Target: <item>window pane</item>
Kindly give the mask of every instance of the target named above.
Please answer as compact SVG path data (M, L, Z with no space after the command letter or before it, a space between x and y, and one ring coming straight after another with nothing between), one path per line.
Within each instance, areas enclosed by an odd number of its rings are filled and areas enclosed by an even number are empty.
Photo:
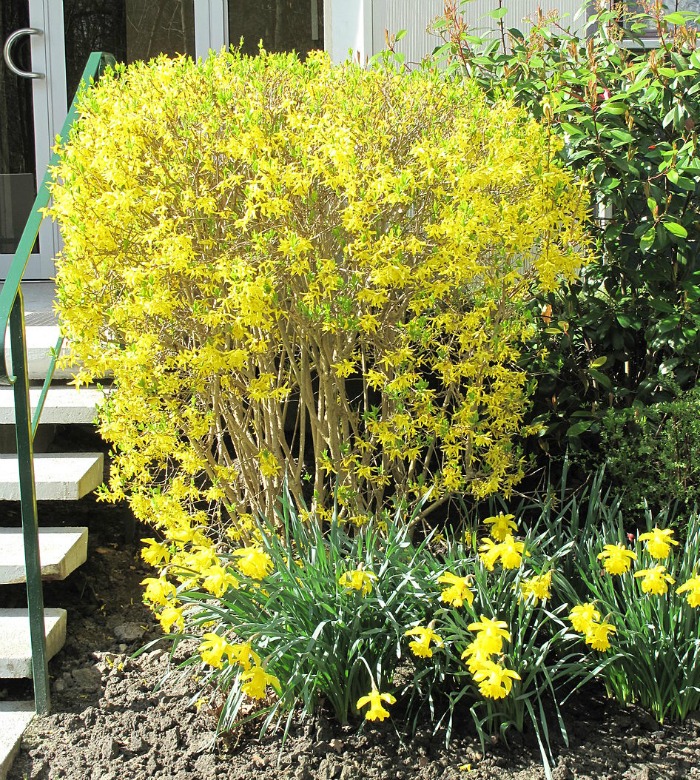
M228 5L229 37L230 44L237 46L243 38L242 51L247 54L255 55L258 51L260 40L267 51L288 52L294 50L303 57L310 51L316 49L323 49L323 0L229 0Z

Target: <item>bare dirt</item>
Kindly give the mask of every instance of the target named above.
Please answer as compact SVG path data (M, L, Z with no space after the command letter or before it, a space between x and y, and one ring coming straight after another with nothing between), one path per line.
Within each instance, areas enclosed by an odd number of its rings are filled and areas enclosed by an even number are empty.
M104 505L87 498L74 504L40 504L43 524L89 525L90 547L88 562L64 582L45 585L45 604L68 608L68 638L64 649L51 663L53 714L33 720L7 780L139 780L156 777L165 780L226 780L294 778L298 780L409 780L442 780L498 778L502 780L533 780L545 777L535 740L528 734L511 736L509 748L497 741L483 754L470 722L458 722L448 747L442 732L435 734L427 721L413 736L395 722L341 727L323 716L294 724L284 748L278 733L259 739L253 723L228 736L216 735L216 714L208 705L197 707L198 683L189 676L174 675L167 644L162 644L134 659L131 655L161 632L141 600L140 581L151 573L138 556L138 543L127 541L130 519L128 507ZM700 712L683 724L661 726L638 708L621 709L597 693L575 701L565 712L571 744L558 746L554 780L613 780L700 779ZM0 684L0 699L29 693L26 684ZM2 590L10 606L23 602L23 587ZM12 505L0 506L6 525L18 522L17 508ZM135 539L148 534L137 526Z

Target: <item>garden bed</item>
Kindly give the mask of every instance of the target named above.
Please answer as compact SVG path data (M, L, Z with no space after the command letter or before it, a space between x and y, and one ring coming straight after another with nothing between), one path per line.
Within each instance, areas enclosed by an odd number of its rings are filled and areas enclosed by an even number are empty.
M68 640L64 650L52 661L53 709L51 716L37 718L28 730L8 780L88 780L140 780L144 778L211 780L218 778L298 778L302 780L377 778L428 780L434 778L492 778L526 780L544 777L535 739L513 735L509 751L501 744L490 745L485 758L469 721L458 721L452 741L445 747L443 733L433 735L430 723L421 724L415 736L404 735L397 720L340 727L322 716L294 726L284 748L278 734L258 741L255 723L228 737L216 737L216 711L190 703L198 687L190 678L170 679L161 689L155 690L170 668L166 643L134 660L130 655L161 632L151 613L142 605L140 581L152 572L140 559L137 545L124 544L124 529L128 526L129 510L88 500L72 504L42 504L39 510L54 522L90 526L90 551L87 564L63 583L46 584L46 603L69 610ZM553 776L559 780L570 778L611 779L700 778L700 712L681 725L660 726L638 708L621 709L598 694L587 694L566 708L570 747L559 746ZM23 598L21 586L9 593L14 604ZM20 691L0 688L0 697L16 695ZM7 515L17 511L10 505L2 509Z

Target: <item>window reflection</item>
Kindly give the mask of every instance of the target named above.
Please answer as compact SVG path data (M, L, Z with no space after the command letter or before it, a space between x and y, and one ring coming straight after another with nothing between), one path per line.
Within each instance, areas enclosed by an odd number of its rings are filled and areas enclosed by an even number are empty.
M228 0L229 42L237 47L243 38L242 51L247 54L254 55L258 53L260 40L267 51L285 52L294 50L303 58L310 50L323 49L323 0Z

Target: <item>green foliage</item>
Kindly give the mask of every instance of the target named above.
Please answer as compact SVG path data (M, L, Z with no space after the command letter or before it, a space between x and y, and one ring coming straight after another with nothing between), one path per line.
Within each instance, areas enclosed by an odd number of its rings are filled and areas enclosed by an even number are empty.
M621 494L625 512L643 517L646 506L654 513L673 505L675 510L687 516L700 499L700 390L693 389L679 395L676 399L646 406L636 405L630 408L608 411L602 421L600 457L607 462L606 473Z
M601 615L614 626L609 661L601 667L599 674L610 694L621 703L638 703L652 713L658 721L681 721L700 706L700 580L697 567L700 554L700 518L694 512L686 525L684 543L667 551L666 555L652 555L653 547L639 538L646 535L628 535L621 515L599 528L588 528L577 548L577 560L583 600L594 602ZM601 570L600 554L606 544L615 544L636 555L636 561L623 573L616 576ZM654 571L654 567L662 567L651 581L658 590L644 591L642 572ZM656 526L666 529L668 522L667 512L654 519ZM652 531L652 519L648 515L648 529ZM688 582L687 589L677 592Z
M111 374L115 386L100 414L100 431L115 447L108 493L113 499L129 494L135 514L187 546L194 530L214 520L213 539L231 522L245 538L256 514L271 518L283 483L321 517L330 510L335 483L341 513L359 523L395 504L410 509L430 494L425 513L467 490L478 496L512 488L524 472L515 440L528 404L527 376L517 365L521 346L532 330L527 308L533 285L553 290L562 278L572 279L586 258L581 193L554 158L556 145L542 128L506 101L487 103L474 84L450 82L428 68L407 76L388 68L335 67L319 52L302 63L293 55L242 56L234 51L200 61L160 59L123 68L83 94L79 117L56 173L53 213L61 224L65 247L58 264L57 291L61 321L83 382Z
M394 669L402 661L405 626L422 621L428 599L423 561L424 545L411 545L406 523L392 522L383 533L372 523L350 537L334 517L325 535L318 524L302 520L289 494L284 494L276 523L261 526L261 553L268 555L272 570L262 581L236 573L236 586L228 587L218 600L206 592L185 586L178 595L182 605L194 607L187 622L190 628L210 627L227 642L249 645L261 658L263 667L279 680L279 694L268 711L264 726L299 708L303 716L313 713L323 698L341 724L357 713L356 702L373 688L384 691L393 684ZM205 678L227 693L220 724L231 729L246 698L243 665L229 662L212 666Z
M543 447L555 441L577 448L584 434L597 431L602 408L664 399L663 378L671 378L684 388L696 381L700 364L700 162L696 135L700 120L700 63L692 14L664 14L660 3L652 13L630 13L619 3L612 12L593 7L586 23L584 10L577 22L580 33L572 33L549 15L540 15L528 34L501 26L494 34L481 35L464 27L455 4L449 4L447 15L437 26L446 43L436 55L448 59L452 73L465 73L475 78L493 99L505 93L549 127L563 141L562 160L588 182L595 221L590 227L598 247L598 259L587 268L580 281L539 300L542 328L525 361L538 376L538 410L546 415L548 430ZM638 36L650 27L659 41L658 48L645 48Z

